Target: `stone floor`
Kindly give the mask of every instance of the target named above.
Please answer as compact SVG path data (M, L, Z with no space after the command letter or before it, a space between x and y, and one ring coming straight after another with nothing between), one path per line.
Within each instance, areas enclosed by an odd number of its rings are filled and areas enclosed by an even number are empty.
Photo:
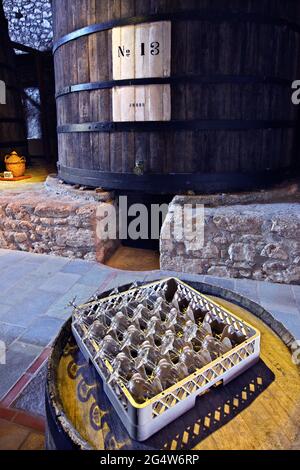
M160 265L159 256L159 252L157 251L146 249L138 249L121 245L115 252L111 257L105 264L110 267L119 269L133 271L131 270L140 271L145 271L158 270Z
M0 408L0 450L42 450L44 447L44 425L43 421L27 414L23 412L19 412L15 410Z
M136 280L152 280L174 273L158 271L123 271L91 262L8 250L0 250L0 282L2 295L0 306L0 340L5 343L5 364L1 364L4 356L0 356L0 406L10 408L34 378L38 381L38 376L48 357L51 343L61 327L71 313L71 307L67 304L75 298L75 303L80 303L97 291L101 291ZM300 286L280 285L254 281L217 278L205 276L186 275L186 279L197 279L206 281L240 293L261 304L292 333L295 338L300 340ZM35 409L30 410L43 415L42 404L35 402ZM2 447L1 440L1 421L0 424L0 447ZM23 445L28 438L24 437ZM24 431L19 434L25 436Z

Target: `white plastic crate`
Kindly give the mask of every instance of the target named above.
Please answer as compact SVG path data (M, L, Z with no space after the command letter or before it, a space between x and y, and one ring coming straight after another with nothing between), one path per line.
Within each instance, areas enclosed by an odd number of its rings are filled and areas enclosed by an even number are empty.
M79 347L86 359L92 362L103 381L104 390L111 402L131 437L139 441L145 440L194 406L196 398L215 385L221 383L226 384L258 361L260 353L260 335L259 331L219 304L189 286L177 278L168 278L160 281L137 287L121 293L114 294L102 299L93 300L75 308L73 313L72 330ZM215 312L224 324L230 325L238 332L242 333L246 339L216 359L152 398L141 404L136 402L126 387L125 383L121 379L112 387L106 380L108 374L112 372L112 365L107 361L95 360L98 345L92 340L82 340L86 335L88 328L81 319L90 315L95 309L108 304L113 307L119 304L125 298L133 301L143 289L154 288L157 293L166 292L170 284L176 285L176 293L180 297L195 306L204 306Z

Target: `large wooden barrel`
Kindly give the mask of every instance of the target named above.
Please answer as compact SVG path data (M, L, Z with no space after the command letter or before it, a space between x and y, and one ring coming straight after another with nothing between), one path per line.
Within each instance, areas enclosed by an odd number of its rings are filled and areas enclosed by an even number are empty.
M66 322L54 343L51 356L49 360L46 388L47 435L46 444L48 450L96 449L103 450L151 450L155 449L170 450L242 450L299 449L300 385L299 367L292 363L291 353L284 343L292 344L292 337L279 322L275 321L262 307L232 291L200 282L193 282L192 286L213 298L259 330L261 334L261 358L259 362L227 385L218 387L198 398L195 407L144 442L137 442L130 438L104 392L101 381L93 365L85 360L78 348L71 331L71 321ZM276 334L261 319L270 324Z
M300 3L295 0L226 0L121 0L114 1L74 0L54 0L55 43L54 47L58 120L59 170L60 177L68 182L111 188L132 189L162 193L192 189L202 191L221 191L250 189L266 185L294 173L299 151L296 140L298 108L291 101L292 81L300 78Z
M2 4L0 2L0 80L5 83L5 91L0 102L0 162L3 163L3 157L9 152L15 150L22 155L27 154L27 146L25 122L24 117L20 90L18 81L13 49L9 39L7 22L4 15Z

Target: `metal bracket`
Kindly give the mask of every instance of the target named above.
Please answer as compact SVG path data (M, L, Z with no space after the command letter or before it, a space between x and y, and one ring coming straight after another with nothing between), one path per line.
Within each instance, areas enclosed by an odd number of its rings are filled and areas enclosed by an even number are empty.
M144 162L142 161L137 161L133 170L133 173L137 176L142 176L144 173Z

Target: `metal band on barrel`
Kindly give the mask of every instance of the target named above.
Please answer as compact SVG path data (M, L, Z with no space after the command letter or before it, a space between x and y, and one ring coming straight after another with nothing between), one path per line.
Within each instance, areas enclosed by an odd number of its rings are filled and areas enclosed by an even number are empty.
M56 131L60 134L66 133L87 132L140 132L175 131L188 130L192 131L203 130L244 130L267 129L294 128L298 124L297 121L261 120L221 120L188 120L154 121L110 122L94 122L82 123L59 125Z
M58 173L60 178L69 183L86 185L95 187L100 186L107 188L121 189L127 189L130 187L144 192L157 193L161 193L163 187L163 192L172 194L175 191L186 189L193 189L201 187L202 191L206 191L245 190L246 188L263 187L267 184L272 184L281 180L285 173L285 169L273 171L261 171L245 173L241 172L205 173L154 174L148 173L141 175L136 175L132 173L119 173L68 167L58 164Z
M145 16L138 16L115 20L97 24L93 24L74 31L62 37L54 43L53 50L53 54L61 46L69 42L84 36L99 32L110 30L116 27L141 24L142 23L165 21L209 21L213 23L227 22L232 23L246 22L267 25L273 25L287 28L295 32L300 33L300 25L282 18L278 18L271 16L254 13L249 13L229 11L195 10L197 11L188 11L160 14L156 14Z
M56 98L72 93L84 91L89 91L105 89L111 89L115 87L130 86L146 85L169 84L173 85L182 84L240 84L271 84L285 86L291 86L292 80L283 78L260 76L234 75L210 75L206 76L202 75L185 75L183 76L159 77L116 80L76 84L64 87L56 93Z

